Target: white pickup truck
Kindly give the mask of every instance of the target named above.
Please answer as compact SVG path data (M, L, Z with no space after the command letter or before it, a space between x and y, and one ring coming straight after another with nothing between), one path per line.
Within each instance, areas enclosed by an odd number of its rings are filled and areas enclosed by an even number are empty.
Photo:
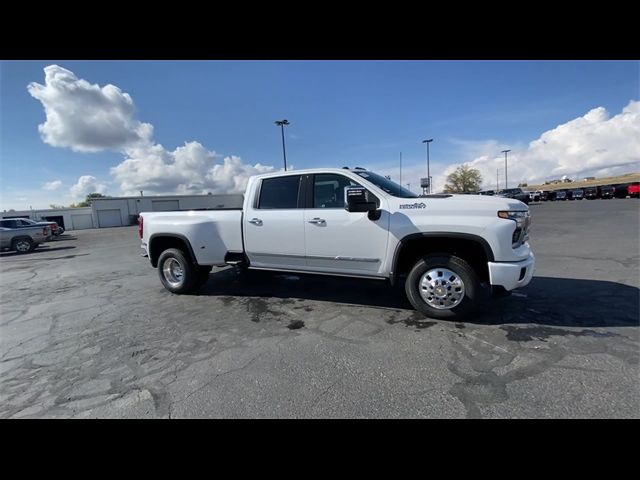
M248 182L242 209L230 210L140 213L139 230L143 248L153 267L158 267L160 279L166 289L174 293L185 293L200 287L206 281L213 266L236 265L244 268L390 280L391 286L404 280L407 297L418 311L431 318L462 319L493 291L501 293L527 285L533 276L535 259L527 242L530 219L528 206L517 200L489 196L440 194L419 196L380 175L363 169L327 168L283 172L254 176Z

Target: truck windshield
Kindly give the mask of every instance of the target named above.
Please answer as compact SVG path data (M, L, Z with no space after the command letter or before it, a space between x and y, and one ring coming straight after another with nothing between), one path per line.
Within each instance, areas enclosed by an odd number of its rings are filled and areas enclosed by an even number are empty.
M395 197L404 198L417 198L418 195L390 180L380 175L367 171L356 171L355 173L378 187L387 193Z

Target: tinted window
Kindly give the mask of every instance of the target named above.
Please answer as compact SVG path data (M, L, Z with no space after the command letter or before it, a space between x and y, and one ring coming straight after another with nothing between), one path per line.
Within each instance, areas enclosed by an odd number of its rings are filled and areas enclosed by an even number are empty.
M357 186L358 184L344 176L336 174L318 174L314 176L313 195L313 208L344 208L344 189L349 186Z
M0 226L8 228L17 228L16 221L14 220L3 220Z
M418 195L388 179L372 172L366 171L356 171L355 173L369 181L388 194L401 198L417 198Z
M290 209L297 208L298 200L298 195L301 176L297 175L263 179L261 184L259 204L258 208L265 209Z

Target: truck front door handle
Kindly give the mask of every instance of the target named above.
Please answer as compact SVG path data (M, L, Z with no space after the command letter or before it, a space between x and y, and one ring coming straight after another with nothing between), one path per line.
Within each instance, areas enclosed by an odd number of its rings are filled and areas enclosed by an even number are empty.
M261 226L263 222L261 221L263 220L256 218L252 218L254 219L249 220L249 223L251 223L258 226Z
M325 225L326 223L327 222L323 219L317 217L308 221L308 223L310 223L320 225Z

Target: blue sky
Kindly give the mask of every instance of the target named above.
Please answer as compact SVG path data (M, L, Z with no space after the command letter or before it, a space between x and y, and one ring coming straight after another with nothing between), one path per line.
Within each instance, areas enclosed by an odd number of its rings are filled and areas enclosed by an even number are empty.
M400 150L406 170L418 176L426 158L422 138L435 138L431 146L432 175L444 173L446 167L493 154L491 149L507 146L526 150L530 141L601 106L614 117L631 102L640 98L639 62L631 61L64 61L50 61L3 61L0 66L2 208L44 207L51 203L70 203L69 189L81 176L91 175L104 185L107 193L117 195L123 191L121 178L115 179L110 169L122 162L124 153L118 149L87 153L44 143L37 126L45 121L44 105L26 91L30 82L44 83L44 67L55 64L100 87L111 83L130 95L135 105L135 119L154 125L153 141L170 151L194 140L223 157L233 155L245 163L282 167L281 133L272 121L286 117L292 124L286 129L288 162L296 168L351 165L377 168L395 176ZM43 183L59 180L62 186L54 191L42 191ZM637 166L631 161L631 172Z

